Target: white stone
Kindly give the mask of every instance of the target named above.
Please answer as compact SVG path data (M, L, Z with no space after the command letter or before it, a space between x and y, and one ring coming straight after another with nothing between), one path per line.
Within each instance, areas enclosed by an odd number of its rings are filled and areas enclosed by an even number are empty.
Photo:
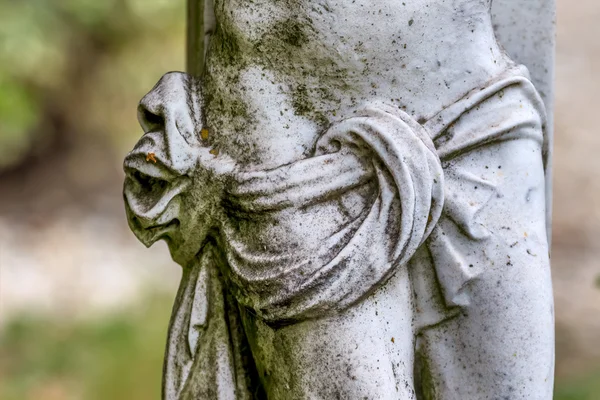
M554 92L556 29L556 0L494 0L492 7L492 17L497 38L512 59L527 66L531 74L531 78L545 104L547 113L547 122L545 131L548 153L546 163L546 199L548 239L551 243L552 213L552 158L554 118Z
M331 399L551 399L554 353L552 294L545 218L546 202L544 162L546 109L525 68L513 62L495 40L489 0L342 2L215 1L214 18L216 24L207 46L204 77L197 79L181 73L168 73L140 103L139 118L145 134L125 161L125 199L130 228L147 247L163 238L184 272L171 323L166 357L164 399Z

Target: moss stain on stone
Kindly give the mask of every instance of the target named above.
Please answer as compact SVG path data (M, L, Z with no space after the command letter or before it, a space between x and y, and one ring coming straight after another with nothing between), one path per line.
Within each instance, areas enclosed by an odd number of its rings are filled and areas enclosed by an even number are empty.
M285 10L290 17L277 21L263 29L253 38L241 31L244 27L236 26L231 15L224 13L218 16L219 23L208 49L205 88L207 116L206 126L212 131L207 144L220 147L238 161L249 162L257 161L260 157L256 152L241 151L251 145L249 136L254 130L259 116L254 113L246 100L252 88L240 87L240 75L250 67L261 68L272 77L273 84L278 83L280 89L289 99L294 115L303 117L315 123L321 131L331 123L329 117L339 110L343 98L351 98L354 85L348 81L348 72L339 56L323 48L315 38L317 34L310 18L297 17L304 13L296 0L281 0L282 4L277 7Z

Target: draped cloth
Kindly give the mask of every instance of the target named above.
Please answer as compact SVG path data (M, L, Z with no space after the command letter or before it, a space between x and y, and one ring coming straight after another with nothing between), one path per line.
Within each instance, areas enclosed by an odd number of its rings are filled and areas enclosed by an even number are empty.
M419 124L403 111L389 105L373 104L332 125L317 141L313 156L271 170L235 172L232 177L225 203L231 217L221 222L216 244L206 244L196 262L185 268L170 327L165 370L164 397L168 399L244 399L253 397L252 367L238 313L242 308L268 323L285 324L340 312L355 304L381 286L399 268L407 268L416 251L426 248L431 256L431 268L418 274L430 274L438 283L443 309L459 308L469 304L468 292L463 289L484 270L469 264L463 243L476 247L492 235L478 219L478 214L496 193L494 183L453 166L452 159L500 141L526 139L543 144L544 106L524 67L515 67L487 84L483 89L477 88L423 124ZM352 192L367 193L365 206L320 242L302 247L291 238L285 252L254 239L261 234L241 228L238 219L261 218L274 226L301 213L322 212L334 199ZM305 231L308 236L320 227L310 226ZM449 235L443 230L450 224L456 227Z

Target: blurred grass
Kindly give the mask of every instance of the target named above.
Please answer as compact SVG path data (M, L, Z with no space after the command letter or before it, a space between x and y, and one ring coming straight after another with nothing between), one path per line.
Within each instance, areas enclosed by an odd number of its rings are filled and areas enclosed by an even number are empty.
M24 316L7 323L0 335L0 397L4 400L74 400L78 399L87 400L138 400L159 399L160 393L163 354L172 299L162 295L146 297L139 307L88 321L65 321L47 316Z
M62 321L45 316L23 316L7 323L0 336L0 398L4 400L127 400L160 399L160 391L163 354L172 299L164 295L147 296L136 308L88 321ZM557 383L554 400L600 400L600 369L594 373L576 379Z
M588 373L586 376L564 382L559 382L556 386L554 400L600 400L600 369L592 373Z

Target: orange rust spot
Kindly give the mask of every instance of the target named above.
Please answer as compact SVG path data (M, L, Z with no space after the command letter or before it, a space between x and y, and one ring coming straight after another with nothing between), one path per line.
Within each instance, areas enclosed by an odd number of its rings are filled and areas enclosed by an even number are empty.
M527 232L524 232L524 237L528 237L528 236Z
M219 152L219 150L217 149L212 149L208 152L211 154L215 156L215 157L218 156Z
M395 343L395 340L393 336L391 339L392 344L393 343Z
M200 133L201 135L202 140L208 140L209 136L209 132L206 128L202 129Z
M157 162L157 160L155 156L155 153L151 152L148 152L146 156L146 162L150 162L150 161L156 164Z

